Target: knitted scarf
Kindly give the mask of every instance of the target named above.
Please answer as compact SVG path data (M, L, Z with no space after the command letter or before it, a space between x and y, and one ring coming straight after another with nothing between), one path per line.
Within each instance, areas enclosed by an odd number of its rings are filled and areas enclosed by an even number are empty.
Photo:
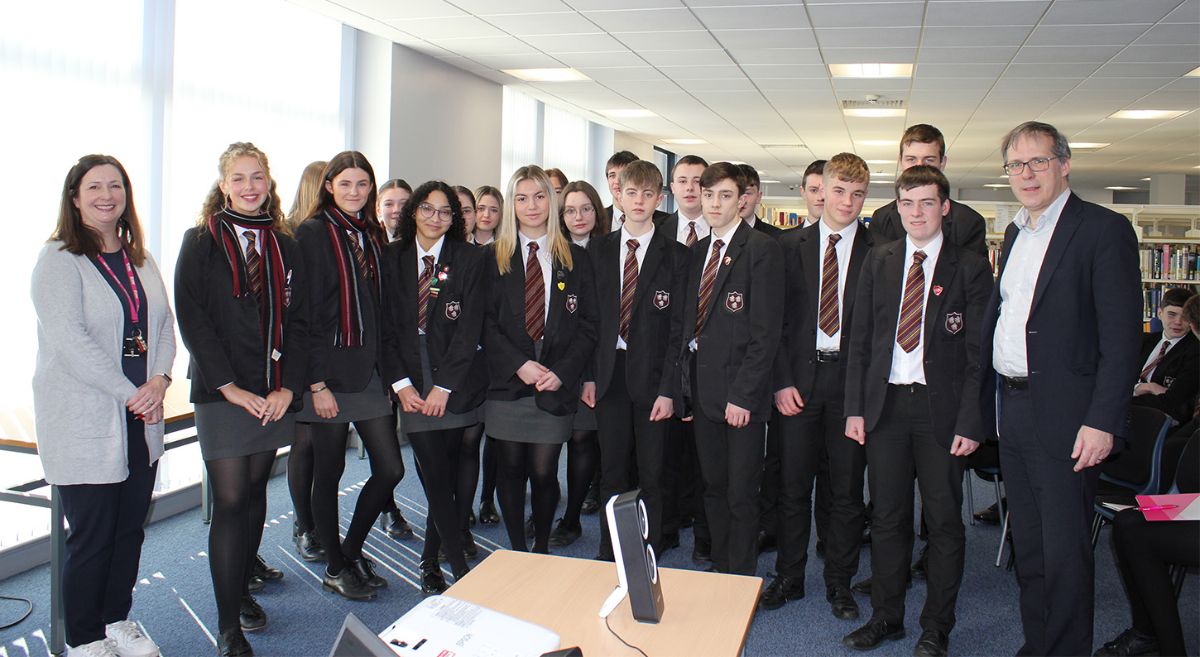
M367 220L359 215L350 216L334 206L324 209L323 214L330 240L338 275L339 305L339 319L334 338L338 347L361 347L363 343L363 325L359 285L355 259L348 233L352 231L362 237L362 246L367 263L367 271L360 274L374 283L371 290L377 300L382 298L381 249L368 230Z

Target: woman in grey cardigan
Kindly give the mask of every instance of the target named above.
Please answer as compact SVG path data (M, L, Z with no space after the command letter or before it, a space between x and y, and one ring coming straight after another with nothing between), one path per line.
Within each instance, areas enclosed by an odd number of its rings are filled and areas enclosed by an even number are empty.
M171 310L158 267L144 247L127 174L115 157L88 154L72 167L64 182L57 228L38 258L32 277L32 297L38 320L38 350L33 386L38 450L48 484L56 486L70 528L62 574L68 655L147 657L158 654L158 647L128 619L144 535L143 529L155 481L157 461L163 452L163 400L176 350Z

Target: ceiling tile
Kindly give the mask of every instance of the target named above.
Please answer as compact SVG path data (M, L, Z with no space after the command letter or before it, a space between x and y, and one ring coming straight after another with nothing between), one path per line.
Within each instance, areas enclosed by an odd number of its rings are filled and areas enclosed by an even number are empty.
M1184 45L1195 44L1200 37L1200 24L1192 23L1160 23L1149 28L1135 43L1140 45L1147 44L1180 44ZM1196 18L1200 22L1200 14Z
M661 69L664 74L675 80L720 79L742 79L746 77L737 66L679 66Z
M1052 91L1064 93L1077 87L1083 81L1078 77L1063 76L1029 77L1013 76L1011 69L1005 72L1005 76L998 79L992 89L992 93L998 96L1002 94L1013 92L1022 93Z
M682 7L674 9L652 9L588 11L583 15L608 32L639 32L669 30L687 30L704 29L688 9Z
M815 65L794 64L790 65L758 66L742 66L746 74L755 79L802 78L814 78L825 79L827 74L826 66L820 65Z
M1109 63L1098 69L1094 75L1104 77L1143 77L1182 76L1195 67L1195 63Z
M1171 23L1200 23L1200 0L1185 0L1173 11L1164 18L1162 22Z
M1143 24L1128 24L1123 25L1061 26L1050 26L1044 25L1036 27L1026 43L1027 46L1050 46L1073 45L1079 46L1104 45L1116 45L1123 46L1135 39L1148 29L1149 25Z
M1157 91L1137 100L1129 109L1137 109L1194 110L1200 108L1200 100L1194 92L1182 91Z
M521 40L549 54L553 54L561 52L598 52L627 50L617 40L607 34L601 33L588 34L524 36Z
M537 13L563 11L569 8L560 0L506 0L502 3L497 3L492 0L453 0L455 6L465 11L481 16L521 13ZM394 0L388 0L394 3Z
M554 56L568 66L578 69L598 67L631 67L644 66L644 60L636 54L630 51L615 51L613 52L589 52L567 53L554 53Z
M922 63L917 66L915 73L920 78L932 78L937 77L950 78L971 77L995 79L1005 68L1005 64L930 64Z
M1200 26L1194 26L1198 28L1196 35L1196 42L1189 45L1130 45L1118 54L1112 61L1119 62L1148 63L1161 62L1188 62L1194 65L1200 65Z
M706 31L698 30L682 30L680 31L618 32L612 33L612 36L629 48L636 51L649 50L715 49L722 47Z
M459 39L434 39L433 43L448 51L467 56L486 55L537 54L537 49L510 36L502 36L500 37L490 37Z
M481 65L495 69L548 68L561 67L562 63L551 56L543 54L527 54L523 55L494 55L472 57Z
M570 11L555 13L495 15L486 17L487 22L509 33L517 36L559 34L582 34L599 32L600 28L578 13Z
M915 48L823 48L824 58L827 64L838 64L868 62L891 63L912 63L916 58L917 52Z
M837 27L867 27L920 26L924 7L922 2L902 2L878 4L840 2L826 5L810 4L808 8L812 23L816 28Z
M578 11L601 10L663 8L678 8L683 6L683 2L679 0L569 0L569 5Z
M925 47L920 50L918 61L924 63L1008 63L1018 51L1017 46L1003 46L1001 47L953 47L943 48Z
M1094 63L1015 63L1008 66L1004 73L1005 76L1016 78L1070 78L1077 79L1089 76L1098 68L1098 64Z
M1179 0L1140 0L1133 2L1126 0L1057 0L1051 7L1042 21L1042 25L1071 25L1141 23L1153 23L1159 21L1178 5Z
M681 66L733 65L733 62L723 50L641 50L640 53L645 60L652 65L660 67Z
M865 93L883 93L894 98L906 94L911 86L911 80L906 78L890 78L880 79L858 78L836 78L832 80L833 88L840 94Z
M711 33L720 43L722 47L730 49L769 48L815 48L817 44L811 29L805 28L786 28L782 29L732 30L716 30Z
M1030 28L1026 27L991 26L977 26L975 27L947 27L925 32L922 37L922 46L940 47L961 46L1005 46L1020 45L1030 33Z
M925 24L926 28L945 26L1014 25L1035 25L1049 4L1048 0L1023 1L951 2L939 2L930 4L925 15Z
M1121 46L1028 46L1021 48L1013 59L1014 63L1028 64L1051 63L1105 63L1121 50Z
M631 66L629 67L589 68L580 68L579 70L593 80L602 81L657 81L664 80L665 76L655 68L648 66Z
M785 48L755 49L731 49L730 54L737 63L744 66L786 64L821 64L820 50L813 48Z
M959 77L931 78L919 74L921 67L927 66L923 64L918 67L918 75L913 80L912 88L914 93L919 91L932 90L960 89L965 90L985 90L991 87L996 77L975 77L967 78Z
M417 19L406 18L385 21L389 24L406 32L429 39L438 38L442 39L499 36L505 36L505 32L488 24L482 20L473 16L462 16L458 17L448 17Z
M755 29L775 25L794 27L809 27L806 8L800 4L793 5L761 6L735 6L704 8L694 8L693 12L708 29Z
M815 31L822 48L855 47L897 47L912 48L917 46L920 36L920 27L892 27L888 28L870 27L858 28L821 28Z
M689 92L695 93L702 92L747 92L755 97L760 96L749 79L743 78L741 79L712 79L690 80L680 82L680 86Z
M355 0L345 3L356 12L383 21L406 19L415 19L466 16L470 10L459 9L449 3L442 0L426 0L419 2L398 3L393 0Z

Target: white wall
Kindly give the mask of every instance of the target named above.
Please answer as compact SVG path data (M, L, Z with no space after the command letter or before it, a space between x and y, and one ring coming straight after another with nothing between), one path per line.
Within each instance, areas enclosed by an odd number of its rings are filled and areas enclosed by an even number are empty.
M654 148L653 144L640 139L632 134L621 131L615 131L613 141L613 153L624 150L628 150L636 155L641 159L654 162Z
M391 130L392 126L390 90L392 77L391 52L394 44L388 40L368 33L355 30L355 101L353 105L353 123L350 130L350 140L355 149L363 153L376 171L376 176L381 183L390 178L391 162Z

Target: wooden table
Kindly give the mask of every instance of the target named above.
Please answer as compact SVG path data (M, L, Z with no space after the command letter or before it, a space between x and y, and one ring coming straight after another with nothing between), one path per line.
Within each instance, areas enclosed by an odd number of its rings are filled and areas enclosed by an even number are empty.
M49 496L34 492L47 486L44 477L0 490L0 500L51 509L51 561L50 565L51 585L51 630L49 640L50 653L60 655L65 653L64 612L61 585L61 575L65 544L64 518L57 487L50 486ZM0 450L26 454L37 454L37 447L34 414L30 406L0 413ZM167 435L194 427L194 410L189 400L189 385L186 381L169 387L164 399L165 428ZM164 446L167 450L196 442L197 438L193 435L175 440L167 440Z
M473 571L446 591L445 595L471 602L550 629L560 635L562 647L579 646L585 655L637 655L636 651L626 646L609 632L603 619L598 616L599 609L618 581L614 564L590 560L499 550L480 563ZM620 603L608 619L611 629L651 657L666 655L740 656L762 585L762 578L660 568L665 608L660 624L644 624L633 620L628 599Z

